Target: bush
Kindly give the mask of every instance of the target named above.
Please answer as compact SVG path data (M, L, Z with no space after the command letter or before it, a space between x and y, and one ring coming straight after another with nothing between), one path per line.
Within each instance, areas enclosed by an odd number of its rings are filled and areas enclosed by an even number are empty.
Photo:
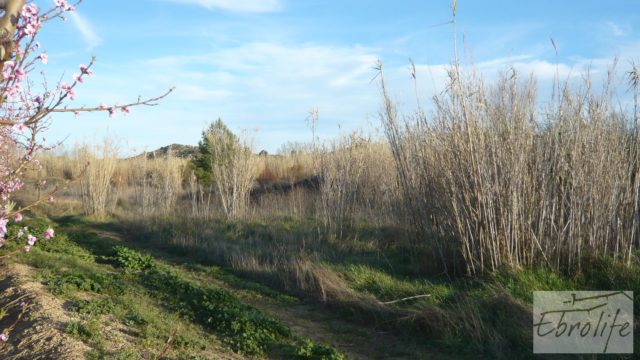
M116 254L115 259L118 266L124 268L126 272L137 272L147 270L152 268L155 266L155 262L152 256L138 252L127 247L121 246L117 246L113 248Z

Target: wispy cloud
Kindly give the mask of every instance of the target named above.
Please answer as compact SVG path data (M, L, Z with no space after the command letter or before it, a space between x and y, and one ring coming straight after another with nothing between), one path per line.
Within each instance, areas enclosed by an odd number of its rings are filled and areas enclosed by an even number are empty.
M626 36L630 29L626 26L612 22L606 22L606 25L610 32L610 33L616 37L621 37Z
M97 34L93 28L92 24L82 15L76 11L70 13L71 19L74 25L80 33L83 39L86 43L89 51L101 44L102 40Z
M206 8L210 10L214 9L218 9L236 12L253 12L260 13L280 11L283 7L282 0L166 0L168 1L176 3L198 5Z

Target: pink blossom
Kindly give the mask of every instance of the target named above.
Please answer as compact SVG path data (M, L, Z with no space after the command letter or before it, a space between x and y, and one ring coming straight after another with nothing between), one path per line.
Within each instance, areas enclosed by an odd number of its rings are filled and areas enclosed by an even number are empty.
M9 219L4 218L0 219L0 238L4 238L7 232L7 228L8 220Z
M130 110L128 106L127 108L126 106L122 108L121 111L126 115L130 114Z
M68 4L66 0L54 0L56 6L64 9L68 8Z
M21 213L16 213L14 216L14 222L21 222L23 219L23 215L22 217Z
M114 106L110 108L109 109L109 117L113 118L116 114L116 110L117 110L115 106Z
M101 109L106 110L108 108L106 104L102 103L99 105L100 110Z
M82 77L82 74L77 74L73 76L75 77L74 78L76 82L80 83L84 83L84 81Z
M65 93L69 96L70 100L75 100L76 96L76 94L72 86L65 82L62 82L60 85L60 89L67 92Z
M27 236L27 243L30 247L31 246L35 245L37 238L31 234Z
M93 71L88 67L82 64L79 66L81 73L81 74L85 74L89 76L91 76L93 73Z
M49 202L54 202L54 200L55 200L53 196L49 196L48 199Z
M54 230L52 228L48 228L44 233L44 238L48 240L48 239L52 239L55 235Z
M35 3L29 3L23 7L23 12L22 10L23 16L34 16L38 15L39 9Z
M26 74L23 68L21 67L17 67L14 71L14 75L17 80L20 81L24 81Z
M41 53L39 57L42 63L46 65L48 62L48 56L46 52L42 52L44 53Z
M29 251L30 253L31 247L30 245L26 245L23 247L23 251L28 253Z
M12 79L13 77L13 69L15 65L14 61L6 61L3 66L2 71L2 77L6 80Z
M5 342L9 341L8 340L8 335L6 333L2 333L1 335L0 333L0 341Z
M24 123L17 123L19 124L15 124L14 127L15 130L23 134L27 127L26 126Z

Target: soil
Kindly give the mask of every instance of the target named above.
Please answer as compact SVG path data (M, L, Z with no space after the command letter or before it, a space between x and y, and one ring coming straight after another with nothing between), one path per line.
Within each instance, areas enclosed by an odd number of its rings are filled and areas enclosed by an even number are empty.
M64 310L64 303L47 292L42 284L33 280L31 268L25 265L14 263L0 265L3 271L3 276L0 282L0 307L4 308L9 307L8 315L0 324L0 328L16 323L15 328L10 332L8 341L0 348L0 359L59 359L63 360L72 359L85 359L84 354L92 349L81 341L73 338L65 333L66 325L74 319ZM20 309L20 302L25 303L25 311L21 318L16 322Z

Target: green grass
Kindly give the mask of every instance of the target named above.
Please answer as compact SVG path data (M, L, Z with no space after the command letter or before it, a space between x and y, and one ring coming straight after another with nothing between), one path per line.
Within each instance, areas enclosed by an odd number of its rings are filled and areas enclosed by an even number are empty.
M112 238L99 236L96 232L84 231L83 223L78 223L69 238L59 231L55 239L33 249L31 253L22 255L20 260L37 269L36 276L54 295L71 302L69 310L79 318L67 325L67 333L82 340L94 349L86 356L90 358L134 358L145 352L158 353L178 326L180 331L172 345L174 351L185 358L207 358L212 337L217 338L232 351L254 356L266 356L271 358L314 359L345 359L342 355L330 347L294 336L286 326L251 306L245 304L230 291L214 285L198 282L193 274L204 273L205 269L194 267L187 269L155 259L152 255L135 250ZM99 326L106 317L114 318L131 329L130 333L135 335L135 342L131 348L115 352L108 350ZM206 275L217 277L252 292L267 294L277 299L295 301L264 286L240 279L217 268L206 268Z
M231 254L249 255L268 261L282 257L300 258L313 261L327 271L336 275L354 294L342 299L330 299L327 303L339 317L368 326L373 326L395 334L409 349L412 342L426 344L455 358L531 358L531 306L533 290L579 290L640 289L640 264L634 263L631 268L615 264L609 259L601 259L572 279L544 268L524 269L504 269L482 277L445 278L428 274L409 262L401 247L391 248L382 252L374 246L381 236L392 236L387 230L379 232L368 229L352 240L336 243L313 231L313 221L286 219L269 224L261 222L214 222L208 226L196 223L197 230L211 236L207 241L183 245L171 242L171 236L190 234L184 224L164 223L155 228L135 228L83 218L65 218L63 223L70 233L68 237L61 234L54 240L42 243L21 259L38 269L37 276L53 294L71 301L70 309L79 319L69 325L68 332L90 343L94 349L90 357L126 358L132 354L157 354L180 323L181 330L172 346L174 354L206 358L212 342L250 356L290 359L340 359L345 358L331 347L294 336L288 327L243 301L253 297L268 297L283 306L316 301L316 295L286 279L277 267L259 273L232 266L227 257ZM104 339L95 334L95 323L110 316L130 328L135 340L132 346L116 352L107 350ZM100 234L104 231L133 231L135 242L123 242ZM417 295L430 295L417 299L398 302L381 308L360 300L387 302ZM636 294L636 319L640 305ZM136 231L144 231L142 241ZM402 355L411 357L410 350Z

